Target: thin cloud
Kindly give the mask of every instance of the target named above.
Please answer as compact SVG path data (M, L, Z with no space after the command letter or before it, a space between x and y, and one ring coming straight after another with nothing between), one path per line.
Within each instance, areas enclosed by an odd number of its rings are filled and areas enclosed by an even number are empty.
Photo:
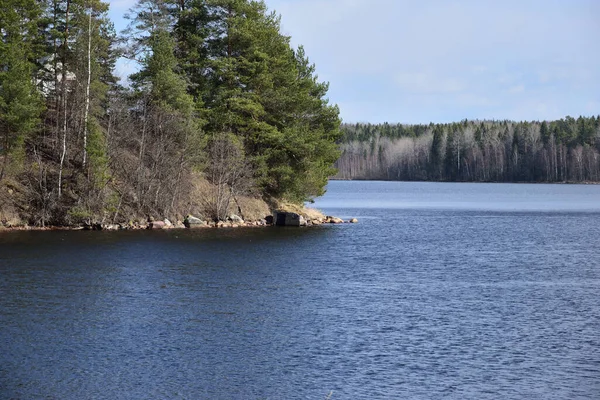
M568 114L600 113L590 109L600 101L600 70L591 68L600 63L600 54L594 51L600 28L596 18L600 13L600 2L592 0L576 0L568 2L534 0L524 1L511 0L503 2L480 0L453 2L442 1L334 0L268 0L267 5L282 14L282 27L295 44L303 44L322 77L330 79L330 99L341 104L342 115L346 121L381 121L422 122L471 118L522 119L560 118ZM376 91L364 91L367 86L379 88L388 84L397 91L386 88ZM365 104L376 104L380 107L366 107Z
M303 44L311 61L315 63L320 80L330 81L329 99L339 105L344 121L398 122L411 123L446 122L470 118L521 119L552 119L572 115L600 114L600 53L596 51L600 28L597 18L600 13L600 0L553 1L541 0L519 1L466 0L450 2L443 0L418 1L400 0L266 0L267 6L281 15L283 33L291 36L293 46ZM122 14L134 4L134 0L111 0L111 15L118 28L123 27Z

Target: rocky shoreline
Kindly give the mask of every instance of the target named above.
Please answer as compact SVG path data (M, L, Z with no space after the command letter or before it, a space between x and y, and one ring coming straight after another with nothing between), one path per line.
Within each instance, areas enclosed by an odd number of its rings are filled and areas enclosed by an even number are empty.
M189 214L183 221L172 222L167 219L155 219L149 216L145 222L139 221L124 223L103 223L99 222L74 226L47 226L43 227L26 225L22 226L4 226L0 224L0 231L59 230L92 230L96 231L139 230L197 229L224 228L249 228L283 226L308 227L329 224L359 223L357 219L353 218L346 221L340 218L332 216L326 216L314 210L306 213L301 213L282 211L277 211L258 220L245 220L238 215L232 214L224 221L208 221Z

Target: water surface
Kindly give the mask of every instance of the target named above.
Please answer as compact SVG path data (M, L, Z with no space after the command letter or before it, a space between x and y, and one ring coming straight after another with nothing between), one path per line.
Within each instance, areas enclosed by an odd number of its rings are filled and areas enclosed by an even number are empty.
M332 392L331 399L369 398L594 399L600 391L600 186L570 185L444 184L387 182L330 182L328 193L315 204L329 214L359 218L360 223L302 229L277 228L151 232L17 232L0 234L0 398L31 399L203 399L322 399Z

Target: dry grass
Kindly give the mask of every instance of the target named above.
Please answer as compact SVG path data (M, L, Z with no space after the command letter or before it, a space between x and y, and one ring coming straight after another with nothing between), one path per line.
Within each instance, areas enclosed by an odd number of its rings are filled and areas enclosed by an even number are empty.
M325 219L325 215L319 210L314 208L309 208L303 205L298 204L285 201L274 201L273 208L279 210L287 212L291 212L296 213L303 216L306 220L321 220Z
M228 207L227 215L235 214L239 215L247 221L258 221L271 214L271 209L267 203L260 198L248 196L236 196L236 199L232 199ZM198 217L205 218L209 214L206 209L207 194L215 192L215 186L210 183L203 177L199 173L193 177L193 186L190 195L189 213Z
M266 202L263 199L241 196L237 198L240 209L241 209L243 218L247 221L257 221L262 219L271 214L270 208ZM232 213L238 214L237 207L234 202L233 207L230 206L230 208L236 208L230 211Z
M26 224L21 219L15 204L19 202L21 195L19 192L20 186L16 182L9 179L4 179L2 183L0 183L0 226L12 227L22 226Z

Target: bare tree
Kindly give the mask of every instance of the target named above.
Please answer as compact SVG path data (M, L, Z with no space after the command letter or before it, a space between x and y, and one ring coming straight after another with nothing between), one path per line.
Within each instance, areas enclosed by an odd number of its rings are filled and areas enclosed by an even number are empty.
M209 164L206 170L206 177L215 187L213 190L205 194L203 201L206 210L214 220L223 220L227 218L227 214L232 200L235 200L237 195L243 195L248 193L252 187L252 176L250 164L245 158L243 147L238 138L232 134L228 133L222 133L214 136L208 145L208 152Z

